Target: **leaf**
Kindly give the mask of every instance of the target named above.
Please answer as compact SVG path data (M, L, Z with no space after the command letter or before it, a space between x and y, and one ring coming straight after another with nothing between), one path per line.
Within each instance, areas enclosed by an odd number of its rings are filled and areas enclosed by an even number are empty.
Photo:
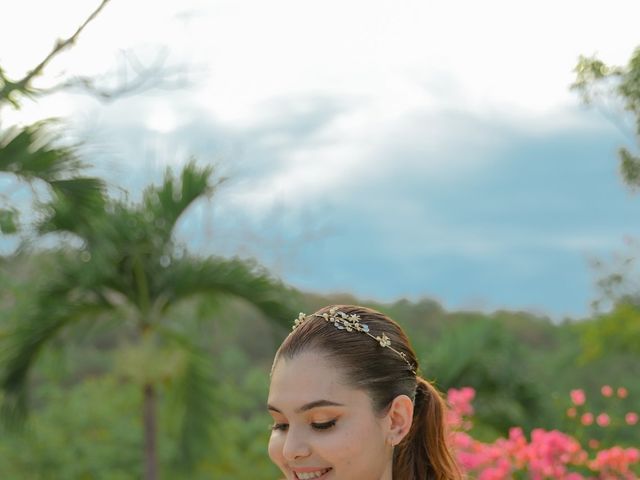
M0 209L0 232L4 234L15 234L18 230L18 214L17 210L13 209Z
M27 396L27 388L28 374L42 348L56 336L60 330L73 321L85 317L89 313L100 307L93 303L72 303L64 302L64 298L52 302L49 297L43 295L40 302L36 304L30 313L23 318L0 339L0 364L2 368L0 378L0 388L4 393L1 410L2 420L9 426L21 424L26 417L28 411Z
M599 358L606 352L626 353L640 357L640 306L626 301L620 301L610 313L601 316L585 324L583 328L582 341L584 351L582 360L591 361Z
M188 298L198 293L227 296L243 299L279 324L288 327L291 319L298 315L294 306L296 295L256 263L236 258L228 259L213 256L203 259L185 256L180 259L174 259L172 266L159 273L157 280L159 290L164 292L166 305Z
M99 217L104 216L104 211L107 203L104 182L100 179L88 177L78 177L62 180L55 180L50 183L53 193L52 201L40 205L40 210L44 213L44 217L38 224L39 233L60 232L69 232L84 237L93 222Z
M187 337L169 328L160 328L159 332L176 348L181 351L185 360L184 367L180 376L173 381L171 392L172 402L172 409L178 421L179 439L179 453L178 464L182 469L189 470L193 468L198 460L209 450L211 439L211 429L215 422L216 415L221 411L221 404L216 393L217 382L215 377L211 358L207 351L197 346Z
M77 174L83 165L76 155L72 147L68 147L56 145L57 134L50 127L54 122L50 120L45 120L23 128L13 128L0 133L0 171L13 174L28 181L39 179L48 183L65 178L72 174Z
M194 162L189 162L182 170L179 180L175 178L171 170L167 169L162 186L151 186L144 192L143 211L158 225L163 227L170 233L178 220L195 201L212 193L215 186L210 182L214 170L210 167L197 167Z
M622 148L619 150L620 162L620 169L625 183L632 188L640 187L640 157L632 155L626 148Z

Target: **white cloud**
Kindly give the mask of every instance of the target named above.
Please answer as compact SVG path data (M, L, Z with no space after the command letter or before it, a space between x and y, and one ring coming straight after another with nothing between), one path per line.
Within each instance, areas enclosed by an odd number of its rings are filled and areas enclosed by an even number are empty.
M562 229L550 224L544 233L534 214L547 206L514 205L532 214L532 228L517 223L522 214L484 206L485 222L472 223L466 206L476 201L471 194L456 205L431 203L428 189L465 188L459 184L497 173L490 168L497 161L511 161L497 155L522 134L547 141L551 133L602 130L602 125L576 111L579 100L568 89L577 55L599 53L606 62L625 63L640 40L636 24L640 14L640 3L623 0L593 1L432 0L327 0L320 2L241 0L138 0L131 2L113 0L81 37L77 45L52 63L42 84L57 83L63 73L93 75L114 69L121 49L133 49L143 62L152 60L162 45L169 47L169 64L188 65L196 85L184 91L151 92L104 108L81 96L55 95L26 106L21 112L2 111L3 126L53 115L87 119L97 132L106 126L105 149L135 164L119 167L124 181L185 159L192 152L205 159L227 154L238 177L217 201L218 212L226 208L261 234L250 238L256 253L264 236L275 235L274 244L287 246L290 224L303 228L320 217L345 222L355 217L372 236L371 253L361 247L361 238L348 232L331 244L346 262L357 252L363 265L376 261L375 254L408 266L424 255L443 256L442 265L457 257L461 265L512 252L511 261L530 265L548 255L528 256L526 249L552 250L565 259L577 251L611 247L629 210L617 210L619 218L605 234L589 228L593 220ZM12 2L0 28L1 64L15 78L42 59L57 38L69 36L99 1L71 0L40 2ZM278 206L293 210L294 220L264 234ZM509 204L512 192L494 192L489 186L477 192ZM424 288L418 277L406 280L416 289ZM377 293L405 277L375 286ZM551 260L545 266L551 277L556 267ZM315 218L303 214L310 208L317 208ZM355 284L344 270L344 284ZM564 213L581 211L571 204ZM236 217L221 220L233 226Z
M253 0L192 0L183 2L139 0L135 2L112 1L83 34L76 46L58 58L48 71L51 80L64 71L75 74L100 74L116 65L121 49L133 49L144 61L153 59L159 46L167 44L171 53L168 61L186 64L197 72L198 86L190 91L195 103L210 111L216 120L235 128L245 128L256 121L269 99L289 97L363 98L370 106L361 129L375 132L378 125L391 125L412 111L429 108L440 110L460 109L477 116L513 116L520 122L578 101L567 89L573 77L571 71L578 54L600 52L608 62L626 62L632 49L640 40L634 28L640 5L618 0L608 3L606 8L599 2L541 0L536 2L515 2L502 0L433 2L413 0L398 3L390 0L303 2L284 0L265 2ZM65 0L53 3L26 1L11 4L11 20L0 31L0 44L21 46L3 51L2 64L10 72L18 72L33 66L51 47L55 38L68 36L97 3L80 0ZM69 115L70 106L61 102L40 105L40 114ZM364 121L355 114L340 121Z

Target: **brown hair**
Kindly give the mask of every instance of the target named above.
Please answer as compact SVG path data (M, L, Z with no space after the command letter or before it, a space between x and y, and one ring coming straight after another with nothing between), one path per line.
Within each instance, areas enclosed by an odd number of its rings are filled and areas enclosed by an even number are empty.
M314 350L325 353L339 365L348 382L355 387L367 391L372 400L374 410L378 413L384 412L396 396L405 394L414 402L413 422L409 432L395 449L393 459L393 480L460 480L462 477L449 446L445 418L446 405L440 394L430 382L416 375L402 357L389 348L381 348L376 341L361 334L346 333L320 318L311 315L286 338L276 353L274 365L280 357L291 359L303 351ZM405 354L407 359L418 372L419 365L414 352L406 335L397 323L380 312L362 306L336 305L322 308L316 314L327 313L334 307L348 315L359 315L362 323L367 325L375 336L384 332L389 338L393 348Z

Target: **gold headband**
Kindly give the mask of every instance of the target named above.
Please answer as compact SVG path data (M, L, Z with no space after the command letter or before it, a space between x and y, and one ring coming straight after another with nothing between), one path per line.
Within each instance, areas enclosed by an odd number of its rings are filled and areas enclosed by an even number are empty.
M329 310L329 313L307 315L301 312L295 320L292 330L294 330L306 321L309 316L315 316L333 324L337 329L349 332L355 331L364 333L378 342L381 347L389 348L402 358L407 364L414 375L416 374L415 366L409 361L405 353L397 350L391 346L391 342L388 336L383 332L381 336L375 336L369 333L369 326L360 322L360 317L355 314L349 315L338 310L336 306Z

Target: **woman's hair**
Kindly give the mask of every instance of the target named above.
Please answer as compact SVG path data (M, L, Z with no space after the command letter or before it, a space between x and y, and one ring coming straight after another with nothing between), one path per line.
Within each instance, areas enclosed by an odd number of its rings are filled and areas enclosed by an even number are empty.
M432 384L414 373L419 367L417 359L406 335L397 323L380 312L365 307L344 305L327 306L307 318L283 341L275 356L274 365L280 357L291 359L301 352L314 351L326 354L338 366L350 385L368 392L376 414L383 414L396 396L405 394L414 402L413 422L409 432L395 448L393 460L393 479L398 480L458 480L462 477L448 444L448 435L445 423L445 403L440 394ZM331 323L317 316L328 312L333 308L347 315L359 315L361 324L366 325L374 336L385 333L391 343L391 348L382 348L377 341L360 332L348 332L337 328Z

